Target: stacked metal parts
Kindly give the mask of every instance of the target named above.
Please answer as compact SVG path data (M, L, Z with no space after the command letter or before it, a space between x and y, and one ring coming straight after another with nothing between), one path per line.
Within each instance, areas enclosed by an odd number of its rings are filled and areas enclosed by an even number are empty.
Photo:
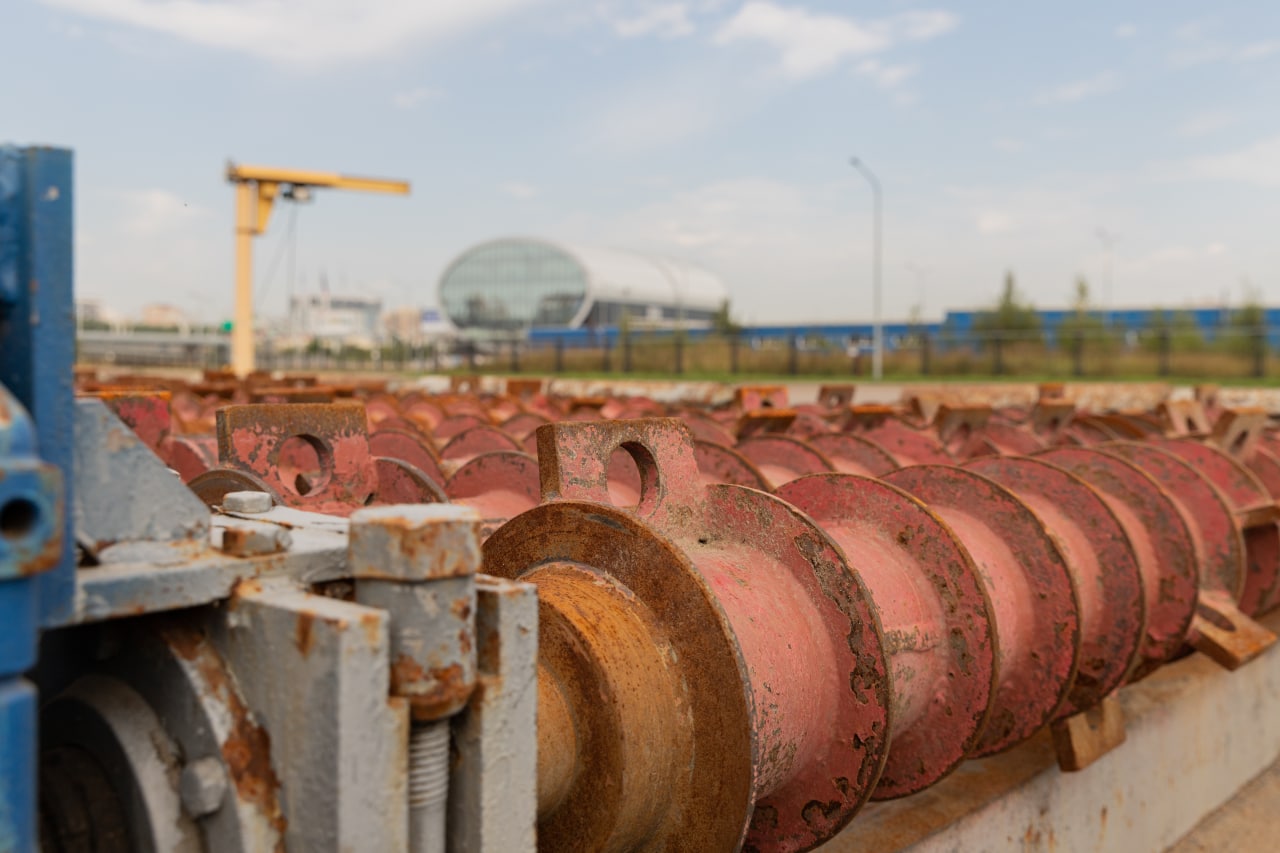
M1211 401L1069 402L1053 387L1034 406L973 406L915 395L895 407L855 405L852 387L824 388L816 405L790 406L784 388L738 388L731 399L693 404L622 395L563 396L537 381L456 379L449 391L210 373L198 382L82 371L71 388L69 249L70 159L66 152L2 152L0 186L20 188L0 224L44 222L56 241L17 229L16 280L41 283L4 297L5 368L0 427L0 720L0 848L61 850L809 850L831 839L871 800L905 797L936 783L967 759L1007 751L1049 727L1062 769L1082 770L1125 738L1115 692L1195 649L1234 670L1276 641L1254 618L1280 605L1280 436L1261 410L1224 410Z

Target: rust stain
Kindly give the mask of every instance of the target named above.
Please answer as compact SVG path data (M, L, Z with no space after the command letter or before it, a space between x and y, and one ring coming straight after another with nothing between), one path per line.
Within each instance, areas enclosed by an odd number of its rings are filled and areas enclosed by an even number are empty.
M160 633L176 654L195 668L215 698L223 703L230 718L230 731L222 745L221 750L240 800L256 807L278 835L275 850L284 852L287 823L279 804L280 780L272 765L270 736L255 720L240 695L220 656L200 631L171 619L161 626Z
M314 640L313 633L315 615L309 612L303 611L296 617L295 636L295 644L300 654L304 657L308 656L312 648Z

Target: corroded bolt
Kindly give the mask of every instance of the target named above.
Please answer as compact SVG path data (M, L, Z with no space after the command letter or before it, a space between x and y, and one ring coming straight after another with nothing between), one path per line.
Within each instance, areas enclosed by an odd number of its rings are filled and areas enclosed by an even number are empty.
M270 510L272 506L272 498L268 493L256 491L238 491L227 493L222 500L222 509L226 512L248 514L255 514L264 513Z
M349 544L352 574L356 579L377 579L413 582L474 575L479 569L481 561L479 542L480 518L470 507L444 504L364 507L351 515Z
M222 551L230 556L241 557L263 556L282 552L288 550L292 543L291 535L286 528L272 526L267 528L253 527L229 527L223 530Z
M225 769L221 761L211 756L207 756L188 763L183 769L180 778L180 795L183 808L191 817L197 819L216 812L221 806L227 790L227 778Z

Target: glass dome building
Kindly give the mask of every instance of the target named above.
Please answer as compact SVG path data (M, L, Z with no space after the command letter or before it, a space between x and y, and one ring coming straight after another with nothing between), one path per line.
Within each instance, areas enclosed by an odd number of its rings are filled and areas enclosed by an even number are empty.
M722 281L704 269L654 256L608 249L589 248L529 238L503 238L479 244L463 252L444 270L439 287L440 304L450 321L461 330L509 332L535 328L597 328L618 325L625 314L634 326L673 326L679 321L690 327L708 326L728 295Z

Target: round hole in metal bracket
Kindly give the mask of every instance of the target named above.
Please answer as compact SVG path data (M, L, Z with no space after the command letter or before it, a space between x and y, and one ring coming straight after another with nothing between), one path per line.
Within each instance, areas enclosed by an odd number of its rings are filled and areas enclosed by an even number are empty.
M628 454L638 473L640 482L639 497L636 508L639 513L646 514L656 506L659 496L660 473L657 462L648 447L638 442L624 442L620 449Z
M276 462L281 482L288 489L301 497L324 489L328 484L332 475L333 463L332 454L327 444L315 436L301 434L288 437L280 444Z
M26 498L18 497L10 500L0 507L0 535L7 539L18 539L26 536L33 530L39 521L40 513L39 507L32 501Z

